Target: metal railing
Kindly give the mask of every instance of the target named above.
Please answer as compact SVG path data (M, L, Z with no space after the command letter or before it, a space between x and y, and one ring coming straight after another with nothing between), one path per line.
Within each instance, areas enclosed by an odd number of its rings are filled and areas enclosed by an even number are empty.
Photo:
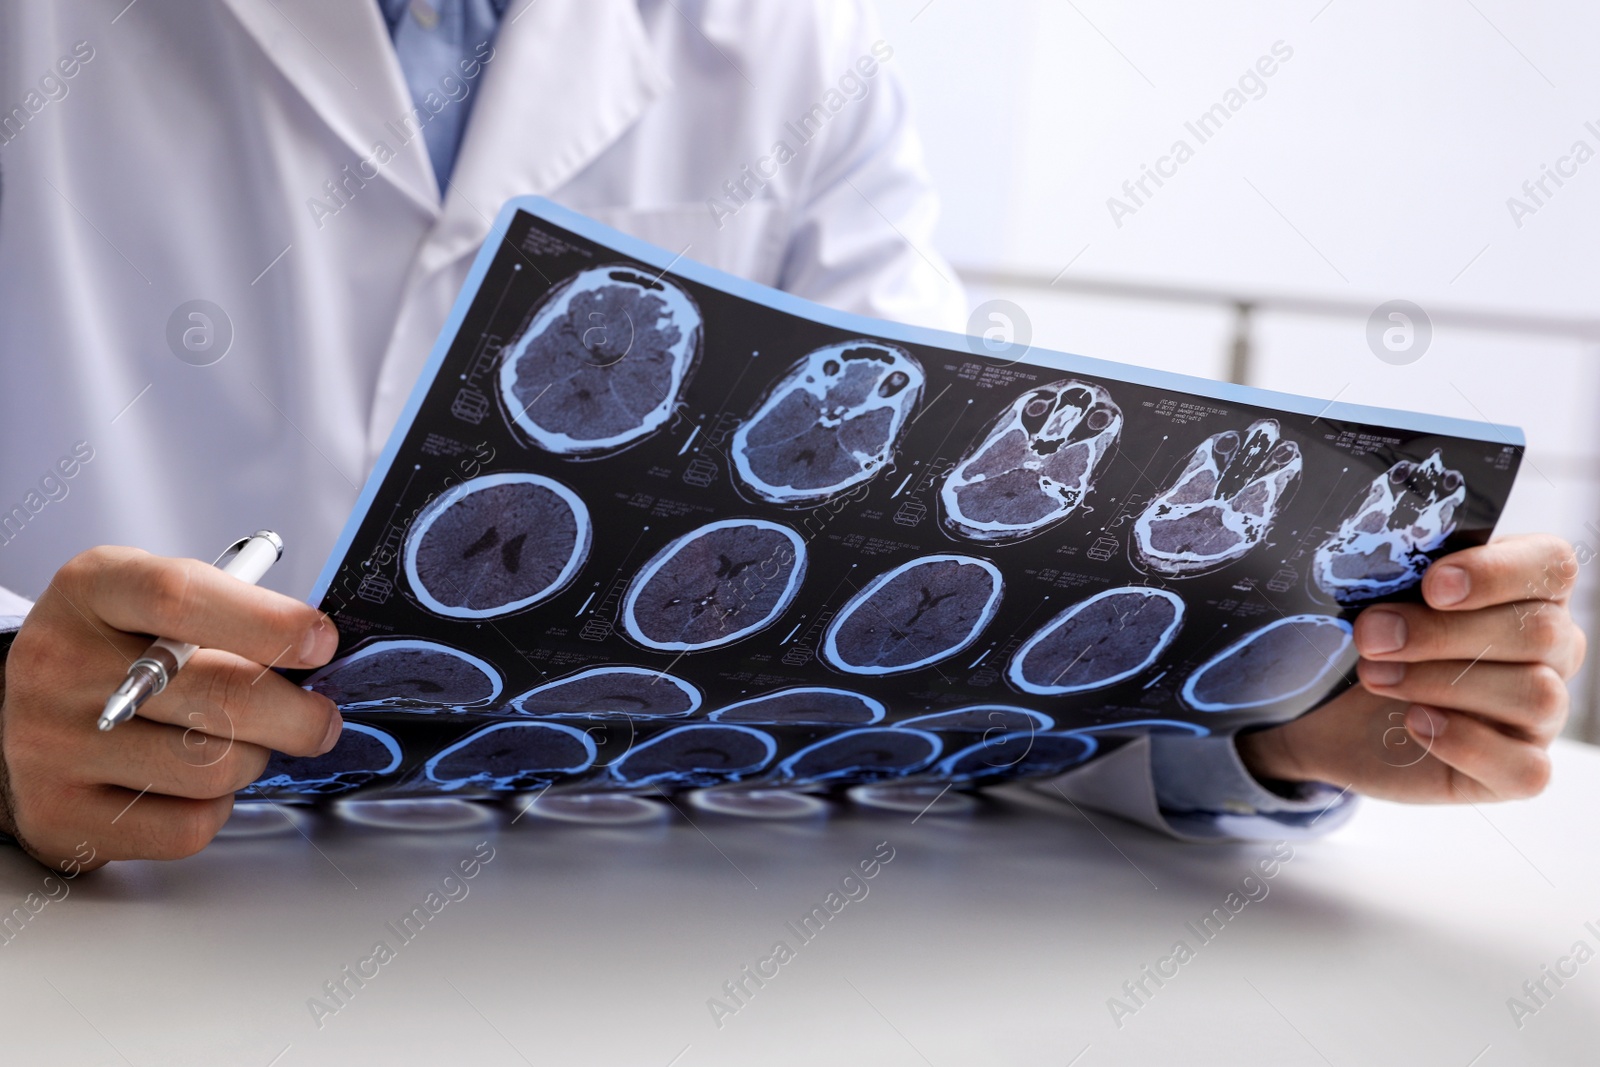
M1233 310L1236 317L1236 337L1248 338L1250 317L1258 311L1307 317L1367 319L1382 300L1360 302L1286 293L1243 294L1226 290L1170 284L1136 282L1106 278L1064 277L979 267L957 267L957 272L965 283L986 288L1045 291L1066 295L1085 295L1137 302L1213 307ZM1435 327L1445 326L1485 332L1551 337L1600 344L1600 319L1537 314L1454 305L1438 305L1430 302L1426 312ZM1253 364L1247 340L1243 359L1230 352L1230 380L1247 385Z

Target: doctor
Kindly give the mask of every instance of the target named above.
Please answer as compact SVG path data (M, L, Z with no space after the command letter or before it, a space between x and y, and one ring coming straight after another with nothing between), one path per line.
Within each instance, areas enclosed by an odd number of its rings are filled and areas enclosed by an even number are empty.
M89 0L73 5L17 0L0 16L0 494L0 583L37 599L0 602L17 631L0 680L0 826L50 864L189 855L209 841L272 748L299 755L327 751L339 734L337 710L262 666L317 666L331 657L336 637L324 617L282 592L240 587L198 562L245 529L275 527L292 548L271 584L292 595L309 588L398 412L500 203L517 194L539 193L685 256L847 311L959 330L966 311L952 272L931 249L935 204L895 68L894 43L854 0L218 0ZM1423 801L1521 796L1540 790L1583 644L1565 609L1572 549L1550 537L1469 550L1429 575L1425 605L1368 613L1357 626L1367 687L1292 725L1234 743L1139 742L1062 783L1073 796L1173 832L1202 836L1267 832L1350 807L1346 787ZM151 632L204 646L171 689L111 736L95 733L94 712ZM1401 772L1386 741L1403 720L1404 736L1431 753ZM1475 686L1455 691L1443 684L1488 644Z

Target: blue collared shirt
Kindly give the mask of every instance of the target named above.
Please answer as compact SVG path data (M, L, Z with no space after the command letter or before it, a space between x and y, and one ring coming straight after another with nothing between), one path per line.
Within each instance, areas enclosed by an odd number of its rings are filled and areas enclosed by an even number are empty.
M412 99L438 184L442 191L449 182L475 100L475 92L484 56L492 51L492 43L510 0L378 0Z

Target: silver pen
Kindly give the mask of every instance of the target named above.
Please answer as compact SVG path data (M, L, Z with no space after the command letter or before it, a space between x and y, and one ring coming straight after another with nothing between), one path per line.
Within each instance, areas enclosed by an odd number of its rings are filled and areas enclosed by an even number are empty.
M104 732L133 716L146 700L162 692L197 649L196 645L158 637L138 659L131 664L123 681L107 701L98 721L98 728ZM282 556L283 542L273 531L262 530L229 546L215 563L223 572L254 586Z

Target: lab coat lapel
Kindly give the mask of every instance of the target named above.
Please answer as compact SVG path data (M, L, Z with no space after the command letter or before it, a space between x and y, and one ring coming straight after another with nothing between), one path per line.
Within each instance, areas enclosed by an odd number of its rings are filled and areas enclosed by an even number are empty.
M420 249L378 380L368 435L370 456L378 456L410 392L466 274L467 259L479 249L504 201L519 195L555 193L625 133L653 100L671 88L671 78L655 55L634 0L530 0L524 5L513 3L495 41L495 53L481 77L479 93L446 194L442 214Z
M495 42L495 55L486 70L451 181L446 190L443 215L424 250L424 269L439 269L478 249L502 203L516 195L548 195L563 185L626 131L653 100L671 88L670 78L654 54L633 0L532 0L525 6L513 4Z
M383 179L393 183L431 216L439 214L440 200L423 139L419 135L403 143L393 130L407 121L413 105L377 4L369 0L224 0L240 23L284 76L329 127L360 160L370 158L380 140L396 154L378 169Z

